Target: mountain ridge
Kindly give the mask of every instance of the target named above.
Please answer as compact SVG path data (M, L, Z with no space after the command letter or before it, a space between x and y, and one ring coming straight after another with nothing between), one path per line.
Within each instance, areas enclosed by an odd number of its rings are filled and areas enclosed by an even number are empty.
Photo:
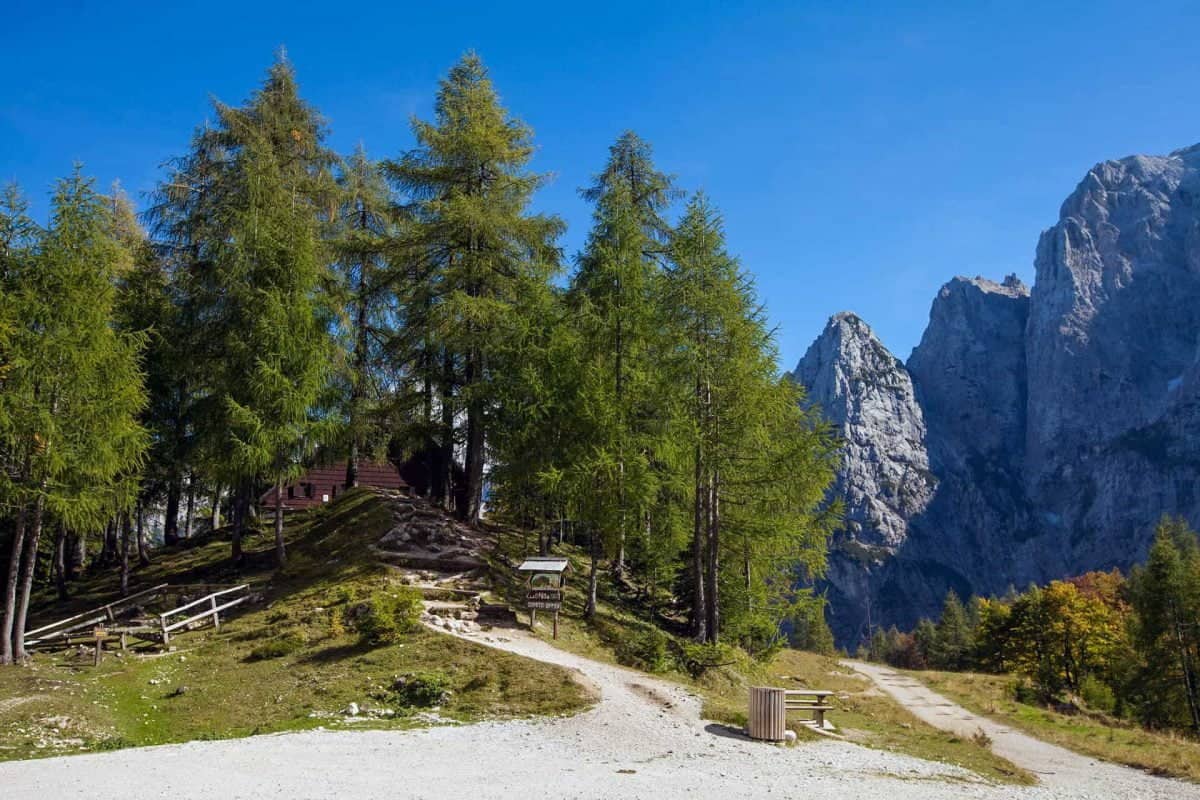
M1154 523L1162 513L1179 513L1195 525L1200 514L1200 144L1160 156L1131 156L1094 165L1062 204L1058 221L1040 235L1035 252L1035 282L1028 288L1013 274L1001 281L957 276L942 286L931 305L929 325L905 363L890 353L858 315L843 311L831 319L790 375L805 385L847 443L835 490L846 499L847 523L834 538L827 581L834 631L841 645L854 645L875 625L912 626L918 617L933 613L947 590L984 594L1099 568L1128 567L1145 555Z

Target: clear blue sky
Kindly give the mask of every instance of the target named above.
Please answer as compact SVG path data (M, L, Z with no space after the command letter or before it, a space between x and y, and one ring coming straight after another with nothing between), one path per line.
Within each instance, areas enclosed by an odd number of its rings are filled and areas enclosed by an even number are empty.
M474 47L484 57L508 106L536 129L536 167L556 175L537 203L567 219L566 250L575 253L586 231L589 211L575 193L604 160L607 146L623 129L634 129L654 144L659 164L688 189L704 189L725 212L731 247L753 272L779 332L783 368L791 368L832 312L854 310L904 359L920 338L936 288L955 274L1031 277L1037 233L1055 221L1060 203L1094 162L1137 152L1162 153L1200 141L1200 4L1190 1L1003 3L662 3L615 0L592 3L205 3L45 2L5 0L0 27L0 179L19 180L44 215L49 185L78 159L105 185L117 178L135 195L153 186L161 161L184 150L191 130L209 115L209 96L237 103L258 83L277 46L285 44L306 95L331 120L333 145L345 151L361 140L374 156L392 156L411 146L409 115L428 115L437 80L464 50Z

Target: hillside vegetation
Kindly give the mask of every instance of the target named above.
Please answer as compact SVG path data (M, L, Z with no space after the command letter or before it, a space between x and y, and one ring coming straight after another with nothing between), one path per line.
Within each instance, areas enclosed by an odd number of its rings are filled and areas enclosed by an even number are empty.
M1093 757L1146 770L1155 774L1200 781L1200 741L1177 732L1154 732L1102 712L1086 711L1067 706L1057 709L1035 702L1023 702L1015 698L1014 687L1016 679L1010 676L962 672L919 671L910 674L964 707L1024 731L1038 738Z
M273 572L273 533L257 532L246 538L247 565L235 572L228 563L228 539L220 533L157 551L152 565L136 572L132 590L165 582L178 583L251 581L263 598L216 631L206 628L176 638L171 652L159 653L157 646L106 655L100 667L93 667L91 653L57 652L39 655L28 668L0 670L0 759L14 759L311 728L405 727L485 718L574 713L590 705L592 698L565 670L435 633L417 625L400 625L391 642L371 645L353 626L353 612L381 594L402 596L410 591L369 555L367 548L391 525L391 515L381 498L362 490L347 494L329 506L290 519L284 531L291 555L287 569ZM102 575L79 585L71 608L90 608L113 600L119 591L113 575ZM46 595L35 619L52 620L72 612ZM342 713L353 702L361 707L358 717Z

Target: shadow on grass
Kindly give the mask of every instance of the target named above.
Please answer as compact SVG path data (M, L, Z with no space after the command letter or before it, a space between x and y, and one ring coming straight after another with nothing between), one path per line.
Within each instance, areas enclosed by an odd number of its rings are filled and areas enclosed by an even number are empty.
M320 664L326 664L340 661L369 653L376 648L368 644L356 642L325 647L305 655L297 660L297 663Z

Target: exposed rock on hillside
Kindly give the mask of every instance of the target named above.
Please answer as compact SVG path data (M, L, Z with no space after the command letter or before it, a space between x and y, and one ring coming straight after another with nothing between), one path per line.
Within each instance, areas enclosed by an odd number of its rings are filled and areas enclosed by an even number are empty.
M926 333L904 367L853 314L836 314L793 372L848 440L837 489L848 501L848 523L835 542L828 584L840 607L833 623L841 643L853 643L866 633L866 623L911 625L920 615L934 613L946 589L983 593L1098 568L1127 567L1144 557L1157 518L1166 511L1200 521L1200 154L1200 145L1162 157L1136 156L1095 166L1063 205L1059 222L1042 235L1036 251L1036 283L1031 293L1013 276L999 284L983 279L954 278L935 297Z
M846 505L847 528L854 540L868 546L894 549L907 538L908 520L921 512L930 499L933 487L925 445L925 423L909 376L900 361L887 351L865 322L849 312L832 316L823 333L810 347L792 377L807 386L810 399L818 404L836 427L845 444L845 458L838 478Z

